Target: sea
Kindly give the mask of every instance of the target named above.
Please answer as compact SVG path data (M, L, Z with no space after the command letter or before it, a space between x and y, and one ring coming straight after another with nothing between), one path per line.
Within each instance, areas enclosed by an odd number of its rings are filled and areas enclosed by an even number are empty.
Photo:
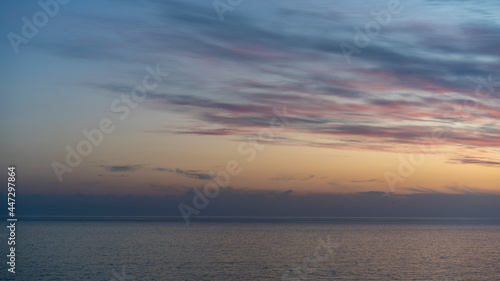
M200 218L187 224L181 219L162 217L98 217L60 218L31 218L19 219L16 226L15 273L8 272L7 260L10 248L7 244L9 234L5 228L0 234L2 256L0 280L42 281L105 280L117 281L132 280L365 280L500 280L500 219L396 218Z

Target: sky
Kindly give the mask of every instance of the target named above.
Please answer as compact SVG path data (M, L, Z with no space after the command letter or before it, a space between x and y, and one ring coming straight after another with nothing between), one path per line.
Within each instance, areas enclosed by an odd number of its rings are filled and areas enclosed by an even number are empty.
M1 58L0 149L2 166L16 165L21 193L29 195L136 196L186 196L211 184L222 194L234 192L242 196L315 196L380 194L384 196L451 195L500 195L500 131L498 107L500 103L500 4L496 1L434 1L412 0L390 1L246 1L193 1L43 1L4 1L0 4Z

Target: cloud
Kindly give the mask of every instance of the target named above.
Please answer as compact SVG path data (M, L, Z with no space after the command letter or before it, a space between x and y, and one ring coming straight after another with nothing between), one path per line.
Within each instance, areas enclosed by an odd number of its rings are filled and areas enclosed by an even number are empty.
M274 217L471 217L476 218L481 217L500 218L499 194L485 194L472 192L457 194L446 194L426 193L399 195L381 192L368 192L352 194L297 194L291 190L283 191L254 191L223 188L216 198L210 200L210 204L201 212L199 216ZM182 220L178 205L182 203L192 206L193 192L188 190L186 193L174 195L170 194L161 196L73 195L58 195L24 194L25 207L19 210L19 216L175 216ZM156 188L160 191L167 191L170 187L151 183L151 188ZM0 197L7 197L0 193ZM87 208L81 206L94 206Z
M483 158L469 157L464 157L462 158L455 158L451 159L452 164L453 163L470 164L482 165L492 167L500 167L500 162L488 159Z
M245 133L243 132L248 132L248 130L230 129L220 128L215 129L195 128L188 128L182 130L170 131L171 133L184 134L202 135L217 136L235 135ZM162 132L160 131L154 131L157 132Z
M110 172L130 172L138 170L142 168L142 165L116 165L112 166L102 165L98 165L98 166L103 168Z
M277 181L295 181L293 180L301 181L305 181L311 179L312 179L316 176L315 175L311 175L303 177L299 177L294 175L284 174L278 177L270 178L270 180Z
M367 180L353 180L350 182L355 183L360 183L375 182L381 182L380 180L374 179L369 179Z
M402 191L407 191L413 193L422 193L427 194L442 193L430 188L422 187L401 187L403 188L398 188Z
M177 168L175 169L158 168L155 170L160 171L164 171L177 174L182 175L189 178L201 180L208 180L214 178L208 173L204 172L200 170L185 170Z
M138 13L131 17L117 14L107 17L93 13L75 12L63 30L34 45L61 57L89 61L107 61L121 74L125 66L141 66L163 62L174 70L175 79L146 94L145 108L182 114L190 120L197 120L196 125L171 130L157 129L149 132L214 136L243 135L257 132L274 118L273 109L285 105L290 109L287 139L296 140L293 145L316 146L350 149L391 150L396 143L410 146L430 143L435 129L447 129L447 134L437 145L468 146L487 149L499 147L500 131L495 122L500 118L500 83L497 76L500 57L498 52L500 25L492 11L499 9L498 2L488 1L483 3L454 1L440 2L437 11L434 3L420 0L404 8L405 16L394 21L347 63L339 44L343 42L352 44L355 33L352 28L367 19L358 17L360 6L349 1L340 1L327 6L321 1L308 1L307 5L299 2L280 1L263 9L261 2L247 3L247 9L238 9L238 16L229 16L221 23L211 5L197 1L145 1ZM130 92L132 81L140 81L144 74L128 73L124 79L107 79L84 81L81 86L121 95ZM330 144L318 144L313 140L326 136L336 139ZM383 7L383 2L373 2L373 7ZM496 130L483 131L485 125ZM425 20L416 16L424 14ZM308 140L298 140L305 135ZM367 7L366 14L372 9Z
M487 192L479 188L467 186L447 186L446 188L454 192L461 194L487 194Z

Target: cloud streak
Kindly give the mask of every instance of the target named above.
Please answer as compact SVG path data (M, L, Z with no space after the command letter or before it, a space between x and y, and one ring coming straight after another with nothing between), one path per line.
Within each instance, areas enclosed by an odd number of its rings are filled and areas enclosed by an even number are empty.
M488 166L493 167L499 167L500 169L500 162L492 160L478 158L470 157L464 157L462 158L457 158L451 159L453 163L472 164Z
M217 198L211 201L209 206L202 212L202 216L285 217L461 217L481 217L500 218L499 195L478 193L469 191L456 194L422 193L409 195L397 195L381 192L366 192L346 195L336 194L314 194L300 195L290 190L284 192L272 191L254 191L230 189L223 189ZM185 194L177 195L151 196L79 195L24 195L25 208L20 209L18 216L179 216L178 204L192 199L191 190ZM170 188L165 186L152 184L151 188ZM94 206L91 208L82 208L82 206ZM134 202L132 208L130 202ZM0 195L6 197L5 193Z
M340 1L327 5L320 1L310 1L306 4L292 1L277 1L272 4L256 1L249 3L221 23L215 15L211 5L194 0L176 1L148 1L143 4L148 13L139 13L130 18L118 16L108 17L80 12L67 22L72 31L83 22L91 22L100 28L88 28L80 35L50 37L50 44L42 42L35 45L60 57L98 61L104 60L129 66L154 61L164 61L176 69L174 79L157 90L146 94L146 106L153 110L182 115L197 124L170 125L168 129L152 130L148 132L221 137L250 135L269 125L273 108L288 106L290 125L282 136L275 138L275 144L314 146L349 149L390 150L397 144L409 146L430 144L435 129L446 131L445 136L434 145L496 150L500 142L500 128L496 122L500 116L500 55L496 48L500 43L500 19L498 15L499 2L491 1L465 3L457 0L432 2L420 0L404 4L404 14L394 17L377 38L348 64L338 44L354 41L354 27L370 20L369 11L385 7L387 1L371 1L362 14L358 5L349 1ZM121 95L130 89L129 79L104 80L81 83L92 90ZM456 163L498 165L495 161L480 161L473 159L462 159ZM208 179L194 171L177 172L192 178ZM315 138L332 138L331 142L317 143ZM95 44L81 44L83 39ZM134 32L118 32L130 29Z
M271 179L269 180L278 181L304 181L312 179L316 176L315 175L311 175L303 177L296 176L294 175L285 174L278 177L269 178Z
M210 174L199 170L185 170L177 168L175 169L157 168L156 171L168 172L184 176L189 178L201 180L209 180L213 178Z
M110 172L132 172L138 170L142 168L142 165L117 165L111 166L103 165L99 165L99 167L101 167Z

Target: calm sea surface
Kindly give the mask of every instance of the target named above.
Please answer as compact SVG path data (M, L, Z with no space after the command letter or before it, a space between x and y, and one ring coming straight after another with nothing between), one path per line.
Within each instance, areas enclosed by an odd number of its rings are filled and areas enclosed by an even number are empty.
M182 222L158 220L141 220L101 221L82 220L34 221L19 221L17 229L16 270L15 278L7 272L6 257L7 252L6 231L0 231L3 264L0 280L59 280L63 281L86 280L330 280L500 280L500 222L496 220L403 220L399 219L317 220L254 220L206 221L192 222L188 227Z

